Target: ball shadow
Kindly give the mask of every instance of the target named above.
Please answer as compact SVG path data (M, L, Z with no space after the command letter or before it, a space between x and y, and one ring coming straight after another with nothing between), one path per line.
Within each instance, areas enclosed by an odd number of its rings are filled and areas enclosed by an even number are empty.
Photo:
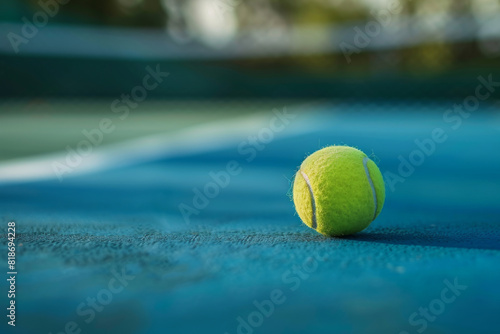
M460 248L477 249L500 250L500 229L487 228L483 229L462 231L458 228L454 231L450 229L441 229L437 228L420 230L416 229L410 229L396 228L386 229L382 228L368 232L363 232L343 238L350 240L381 243L399 245L411 245Z

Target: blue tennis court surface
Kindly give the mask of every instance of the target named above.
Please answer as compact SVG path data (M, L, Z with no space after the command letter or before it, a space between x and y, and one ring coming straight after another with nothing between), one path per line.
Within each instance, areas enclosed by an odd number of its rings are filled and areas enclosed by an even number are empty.
M67 177L3 183L0 187L0 210L3 221L15 220L17 236L17 327L8 329L10 333L91 333L215 333L498 333L500 258L500 154L500 119L497 111L485 103L459 122L444 115L457 101L412 103L402 101L387 103L331 103L302 107L296 104L287 108L289 119L279 121L271 110L260 114L258 123L245 116L231 124L242 128L237 135L222 136L232 129L214 122L211 135L200 133L187 153L167 151L158 146L154 154ZM305 156L323 147L340 144L358 147L376 161L386 180L386 202L380 216L364 232L345 238L327 238L302 224L288 195L294 174ZM214 175L226 176L215 186ZM195 147L210 142L203 149Z

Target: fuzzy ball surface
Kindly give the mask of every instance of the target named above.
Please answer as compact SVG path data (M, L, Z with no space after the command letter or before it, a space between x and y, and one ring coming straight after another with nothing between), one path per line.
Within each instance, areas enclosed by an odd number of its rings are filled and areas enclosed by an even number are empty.
M376 164L361 151L350 146L330 146L317 151L305 159L295 177L293 188L293 199L298 215L305 224L320 233L329 236L344 236L356 233L366 228L381 212L385 199L385 188L382 175Z

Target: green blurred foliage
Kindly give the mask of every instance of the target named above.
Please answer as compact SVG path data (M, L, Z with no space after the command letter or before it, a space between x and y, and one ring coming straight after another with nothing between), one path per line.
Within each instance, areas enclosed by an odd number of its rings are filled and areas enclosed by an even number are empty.
M364 22L374 20L374 12L387 9L394 0L217 0L70 0L51 21L56 23L167 29L173 37L172 26L176 26L179 44L192 42L195 38L193 26L199 21L207 21L192 10L198 1L212 1L212 7L223 16L228 12L235 17L237 31L246 38L252 39L256 47L269 44L261 43L264 39L279 41L284 35L303 40L313 49L329 42L333 25L352 30L354 26L364 27ZM495 15L495 11L487 8L499 8L500 0L399 0L402 10L393 16L416 24L434 38L431 42L422 42L417 45L406 46L392 52L363 50L360 54L353 55L356 59L356 66L347 66L346 60L342 54L314 53L308 54L298 53L285 59L275 59L243 60L244 66L260 68L273 67L278 63L287 62L308 71L316 72L326 76L345 72L356 73L361 71L378 73L402 71L418 75L429 73L437 73L458 67L467 63L476 65L482 61L488 61L479 50L478 43L473 41L447 43L442 35L443 25L450 24L458 16L473 17L480 7L483 13ZM0 0L0 21L20 21L23 16L29 17L35 12L40 10L40 0ZM223 25L214 27L214 31L220 31L228 26ZM198 31L207 30L205 25L201 24ZM221 16L212 16L210 20L221 19ZM304 27L318 28L314 30L300 29ZM456 29L462 29L458 23Z
M51 22L55 23L72 24L83 24L115 26L160 28L165 25L167 15L163 8L160 0L71 0L66 4L60 6L60 10L58 14L51 18ZM48 4L55 0L1 0L0 11L0 20L7 21L21 21L23 16L30 17L36 12L42 10L40 1Z

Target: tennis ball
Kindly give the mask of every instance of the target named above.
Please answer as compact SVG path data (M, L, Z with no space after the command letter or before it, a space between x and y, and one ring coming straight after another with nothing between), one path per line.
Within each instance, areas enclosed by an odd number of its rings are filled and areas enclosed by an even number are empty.
M330 146L317 151L305 159L295 177L293 188L293 200L298 214L306 225L322 234L329 236L343 236L353 234L363 230L380 214L385 200L385 190L383 178L376 164L371 160L360 150L346 146Z

